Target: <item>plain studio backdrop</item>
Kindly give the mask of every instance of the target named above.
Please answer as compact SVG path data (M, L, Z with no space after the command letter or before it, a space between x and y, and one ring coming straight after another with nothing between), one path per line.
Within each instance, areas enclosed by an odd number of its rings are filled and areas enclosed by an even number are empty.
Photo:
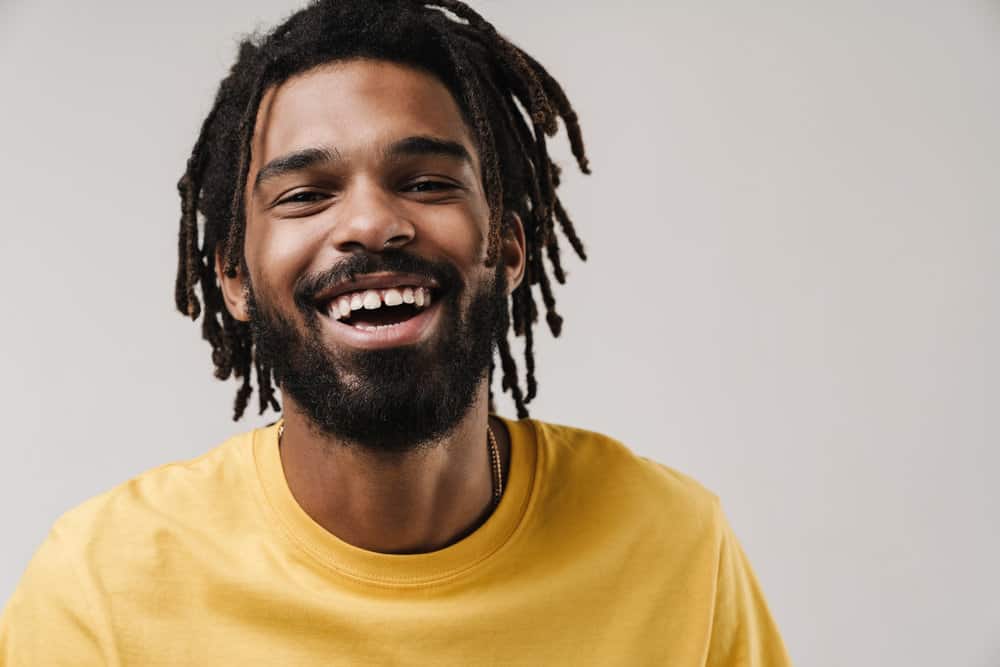
M641 453L690 474L722 497L796 663L805 666L1000 666L1000 415L1000 304L995 287L1000 279L1000 4L986 1L646 2L479 1L474 6L562 81L581 118L594 175L577 173L562 134L551 145L566 174L562 194L592 257L585 264L565 255L570 279L556 294L566 325L560 340L539 334L537 418L607 432ZM179 201L175 186L220 79L234 60L237 36L280 20L300 4L289 0L227 0L162 3L9 1L0 2L0 208L3 218L0 282L3 290L2 383L4 462L0 469L0 604L5 602L55 518L78 503L151 467L201 454L233 434L273 420L273 413L230 421L235 383L214 380L207 342L172 305ZM515 414L506 395L499 412Z

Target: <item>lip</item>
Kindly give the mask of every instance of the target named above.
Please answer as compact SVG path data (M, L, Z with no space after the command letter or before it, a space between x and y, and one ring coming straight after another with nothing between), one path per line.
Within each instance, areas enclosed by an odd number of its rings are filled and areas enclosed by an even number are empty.
M328 302L345 293L368 289L384 289L407 286L424 287L433 290L436 297L439 286L436 281L428 277L415 274L382 272L360 276L355 280L341 283L320 293L314 300L315 304L322 310Z
M433 300L431 305L404 322L375 330L360 329L331 317L324 311L319 314L330 337L335 345L369 350L390 348L417 344L426 339L439 318L442 304L440 300Z

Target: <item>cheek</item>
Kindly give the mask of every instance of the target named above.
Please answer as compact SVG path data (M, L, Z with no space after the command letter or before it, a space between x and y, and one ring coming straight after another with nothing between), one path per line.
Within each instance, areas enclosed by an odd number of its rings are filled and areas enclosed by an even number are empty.
M463 273L472 274L485 263L488 240L488 215L483 214L472 205L457 207L453 210L425 218L422 222L419 234L426 245L436 247L452 261Z
M251 274L274 288L272 291L278 293L289 290L297 278L308 270L310 263L322 241L322 235L316 233L315 227L307 224L283 224L272 222L259 221L248 225L245 243L245 251Z
M296 279L302 272L303 263L306 259L301 240L297 240L290 229L280 229L278 225L250 223L247 228L244 250L258 301L265 301L287 312L291 306L285 302L290 302L289 294Z

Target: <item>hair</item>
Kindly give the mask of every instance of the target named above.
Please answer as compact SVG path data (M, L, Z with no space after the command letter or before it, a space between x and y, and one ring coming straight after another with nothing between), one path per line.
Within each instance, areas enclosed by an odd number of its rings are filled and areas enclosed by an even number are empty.
M249 323L235 320L226 309L214 265L219 252L226 275L233 277L244 264L245 212L244 194L257 112L265 89L328 62L356 58L382 59L422 69L438 77L452 93L473 136L480 157L484 190L490 212L487 262L497 262L501 237L513 214L522 220L526 237L525 279L512 293L497 340L502 376L502 391L510 392L520 419L529 416L525 406L537 395L533 326L539 317L534 288L539 292L550 332L558 338L562 329L549 273L560 284L565 283L556 224L580 260L587 260L583 245L556 192L561 172L549 156L545 137L555 135L561 117L575 159L582 172L590 174L577 115L559 83L533 58L499 34L483 17L458 0L320 0L297 12L267 34L247 37L240 44L237 60L219 88L178 184L181 206L175 301L180 312L195 321L202 314L202 337L211 344L215 378L242 378L234 403L234 422L243 415L252 392L251 369L256 369L260 415L269 407L280 412L272 371L256 354ZM515 336L523 336L526 388L522 389L508 336L511 328ZM490 366L490 405L492 411L495 359ZM200 283L202 300L195 292Z

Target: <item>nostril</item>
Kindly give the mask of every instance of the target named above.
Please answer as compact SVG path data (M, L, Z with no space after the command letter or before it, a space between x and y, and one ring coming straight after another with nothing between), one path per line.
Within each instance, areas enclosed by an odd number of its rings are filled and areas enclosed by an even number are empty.
M363 243L356 241L347 241L338 246L339 250L346 253L357 254L368 252L368 248Z
M401 235L398 235L384 242L384 249L396 249L403 246L409 241L409 237Z

